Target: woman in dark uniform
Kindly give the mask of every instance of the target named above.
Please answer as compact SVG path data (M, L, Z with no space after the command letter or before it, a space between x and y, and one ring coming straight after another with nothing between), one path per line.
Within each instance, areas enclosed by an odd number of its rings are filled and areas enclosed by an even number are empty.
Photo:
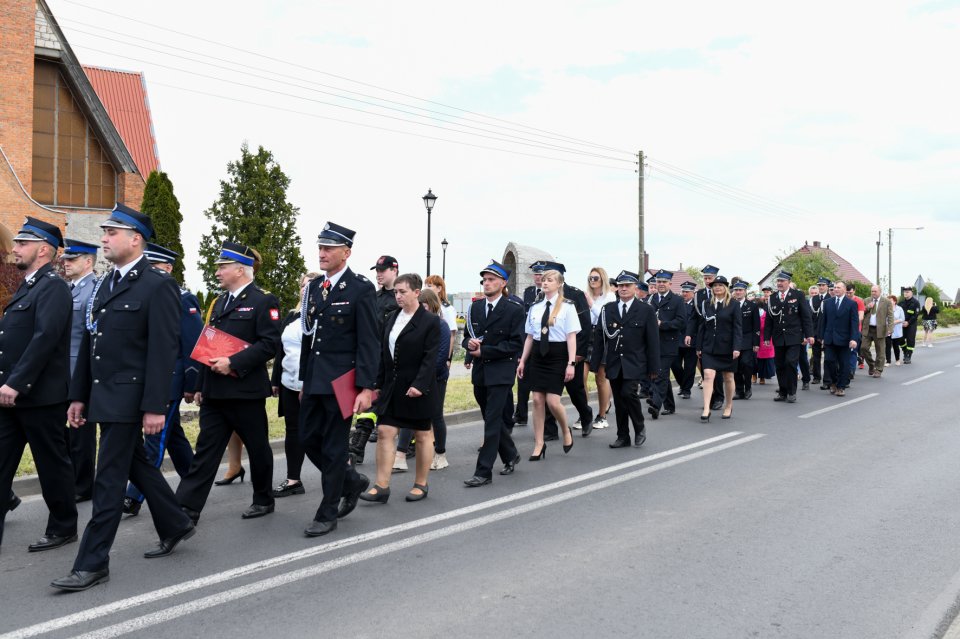
M426 311L420 304L420 278L412 274L403 274L394 281L394 292L399 308L386 319L382 339L380 364L376 387L381 389L375 410L379 418L379 432L377 444L377 472L376 483L359 497L364 501L386 503L390 495L390 480L396 453L396 439L402 427L416 432L416 471L413 489L406 497L406 501L418 501L427 497L428 490L427 477L433 458L433 437L430 420L435 416L437 397L436 361L441 335L441 323L439 317Z
M735 391L734 373L739 352L737 348L740 343L742 333L740 312L732 302L727 279L723 276L718 276L711 285L713 296L710 300L702 300L701 314L703 318L698 331L696 346L698 353L701 357L703 368L703 391L704 405L701 420L709 423L710 415L710 407L713 391L713 380L719 371L723 376L725 402L723 406L722 419L729 419L732 413L732 401Z

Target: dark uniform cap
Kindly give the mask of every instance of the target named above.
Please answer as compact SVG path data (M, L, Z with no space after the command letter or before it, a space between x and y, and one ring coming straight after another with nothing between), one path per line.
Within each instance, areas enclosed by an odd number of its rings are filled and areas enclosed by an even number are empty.
M681 284L681 290L686 291L695 291L697 287L697 283L690 281L686 281Z
M711 287L718 284L721 284L729 287L729 282L725 276L719 275L714 280L711 284Z
M64 241L65 247L64 252L61 256L61 259L73 259L83 255L97 256L98 245L83 242L65 237Z
M160 263L175 264L177 258L179 254L165 247L152 243L148 243L144 252L144 254L151 263ZM223 257L223 253L221 253L221 258Z
M397 259L389 255L382 255L374 266L369 269L378 271L387 270L391 268L398 268L398 263Z
M673 276L673 273L662 269L655 273L653 277L658 280L661 279L668 280L672 280Z
M650 276L646 281L647 284L655 284L656 282L656 277L654 276Z
M542 270L544 271L549 270L555 270L562 274L565 274L565 266L561 263L553 261L544 261L543 264L544 266Z
M321 246L345 246L352 248L355 235L355 231L328 221L318 236L317 244Z
M915 292L915 290L914 286L906 286L901 288L902 291L906 291L908 290L912 292Z
M734 289L741 289L745 290L749 287L749 283L746 282L742 280L738 280L733 284L731 288Z
M487 273L489 273L497 277L507 280L510 278L511 272L503 265L494 260L492 260L490 264L479 272L481 276Z
M253 267L256 260L256 254L251 248L239 243L223 241L219 259L214 262L216 264L221 264L238 263L247 266Z
M719 268L709 264L708 263L701 271L702 274L706 274L717 275L719 272Z
M645 283L642 282L637 285L639 290L641 290L645 292L649 292L649 285Z
M825 277L820 277L817 282L818 285L823 284L828 285L826 286L831 286L832 284L831 280Z
M762 291L771 291L773 290L771 286L769 285L767 285L761 288Z
M121 204L117 203L111 213L110 217L100 225L103 228L121 228L135 231L141 234L147 240L151 239L154 235L154 229L151 218L147 215Z
M547 262L539 260L532 263L529 268L535 273L541 273L546 270L546 266Z
M784 270L781 270L778 274L775 279L778 280L788 280L786 281L792 280L792 273Z
M63 246L63 242L62 235L58 227L38 219L27 216L22 228L13 239L21 241L44 241L52 245L56 248Z
M616 284L640 284L639 276L635 273L626 270L622 270L617 276L615 280Z

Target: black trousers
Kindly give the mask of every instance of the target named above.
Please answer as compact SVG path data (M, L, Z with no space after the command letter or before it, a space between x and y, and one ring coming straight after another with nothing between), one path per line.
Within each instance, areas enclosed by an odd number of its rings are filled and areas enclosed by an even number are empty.
M674 411L676 407L672 383L670 379L670 374L673 364L679 359L679 355L674 356L661 356L659 364L658 377L656 381L651 382L651 401L656 408Z
M845 389L848 387L852 370L851 351L848 344L836 345L824 344L824 365L825 369L824 382L827 378L826 373L829 371L831 383L841 389Z
M797 390L797 369L803 347L800 343L791 345L775 345L775 363L778 386L778 393L782 395L795 395Z
M518 379L517 384L517 393L516 408L514 417L516 422L521 423L528 423L528 410L530 395L529 382L524 379Z
M97 423L89 422L78 428L66 428L66 439L75 485L75 494L84 497L89 497L92 493L96 462Z
M917 331L917 323L912 323L903 329L904 347L904 353L905 359L911 358L914 351Z
M738 396L743 397L752 390L752 376L756 370L756 353L751 349L741 351L739 356L735 362L734 380L735 384L735 391Z
M481 410L484 420L484 438L478 457L474 476L492 478L492 469L498 455L503 463L513 462L517 456L517 449L512 439L508 423L504 418L507 406L512 404L512 385L497 385L483 386L473 385L474 396Z
M812 354L810 360L810 372L812 377L812 381L817 382L822 380L822 361L823 349L822 342L818 341L815 341L812 347Z
M609 379L615 404L615 412L617 427L617 439L630 440L630 421L633 422L635 434L642 434L645 430L643 412L639 394L639 380L628 380L620 376L613 379Z
M593 413L592 409L589 405L584 384L585 362L581 360L574 368L574 376L569 382L565 383L565 387L573 405L577 410L582 424L593 421ZM557 421L548 410L546 415L544 431L546 435L559 436Z
M283 407L285 427L285 433L284 446L287 465L287 471L286 478L299 481L305 454L299 435L300 401L298 392L287 388L281 384L279 391L280 397Z
M801 345L801 348L798 359L798 363L801 376L801 381L808 384L811 380L811 376L810 363L808 358L806 345Z
M65 402L49 406L26 408L0 408L0 495L13 495L11 487L25 447L29 443L37 468L42 494L49 511L45 534L68 536L77 533L77 510L74 498L74 487L73 472L67 449L63 421L66 410ZM0 543L2 543L4 526L3 522L9 506L9 499L4 499L0 505Z
M348 448L351 419L342 417L335 395L324 395L304 394L300 407L299 433L306 456L321 472L323 497L313 520L320 522L332 522L336 520L340 500L344 492L356 492L362 488L364 479L349 462Z
M176 494L180 504L197 512L202 512L231 436L235 431L246 447L251 469L251 482L253 489L253 504L270 505L274 503L272 493L273 471L273 456L268 437L268 423L265 408L265 399L212 399L204 397L199 412L200 430L196 445L196 452L188 474L180 482Z
M181 510L174 493L158 468L148 459L143 446L142 423L101 423L96 476L92 499L92 515L83 534L73 570L92 571L106 569L109 564L109 554L121 520L124 493L128 478L136 484L145 496L156 531L161 539L172 537L191 525L190 519Z
M698 359L694 348L680 347L678 355L671 367L674 377L677 381L679 386L679 392L682 394L690 394L695 380Z
M885 345L886 353L886 361L887 365L900 359L900 352L904 342L904 337L894 338L891 336L887 336Z

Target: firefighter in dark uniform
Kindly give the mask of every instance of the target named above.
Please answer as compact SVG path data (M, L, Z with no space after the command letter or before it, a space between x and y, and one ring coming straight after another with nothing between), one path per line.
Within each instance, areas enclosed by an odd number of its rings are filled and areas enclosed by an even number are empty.
M382 330L388 317L399 308L394 290L393 284L398 274L398 261L393 256L383 255L378 258L376 264L369 269L377 272L377 280L383 282L381 287L377 290L376 298L379 326Z
M816 294L811 294L809 302L812 313L812 322L815 331L819 324L822 307L824 301L829 295L829 291L832 286L832 282L827 277L819 277L817 284L817 290ZM821 384L824 382L823 351L823 346L821 341L815 340L812 349L812 355L810 361L811 375L813 384Z
M255 284L253 269L256 253L245 245L228 241L223 243L217 265L216 277L224 290L214 305L208 326L246 342L249 346L229 356L219 356L202 363L196 382L194 399L200 404L200 427L195 456L188 472L178 486L176 498L195 524L205 504L229 440L235 431L246 447L251 467L252 503L240 516L244 519L257 518L274 512L273 481L273 453L270 446L265 401L273 393L266 365L275 355L281 338L278 299L272 294L264 291Z
M378 374L381 342L374 285L366 278L353 272L347 265L356 232L328 221L318 238L320 267L326 274L311 281L304 295L301 317L304 336L301 349L300 376L303 383L299 429L306 456L321 470L323 498L313 520L303 533L311 537L325 535L336 529L338 518L344 517L355 508L360 496L369 486L369 478L357 472L348 457L351 416L342 414L333 385L334 381L353 370L356 395L352 408L352 414L365 413L372 404Z
M756 357L760 344L760 316L757 304L745 296L749 283L742 280L737 280L732 287L734 302L739 308L741 315L741 343L734 348L740 353L735 363L734 377L735 391L734 400L742 399L747 400L752 397L752 376L756 370Z
M584 384L585 370L585 359L590 342L590 336L593 329L589 306L582 290L564 283L562 293L565 299L572 301L576 308L581 327L581 331L577 335L576 364L573 377L569 382L565 383L565 387L572 403L578 412L582 431L582 437L588 437L593 428L594 413L589 404ZM550 411L547 411L544 428L544 441L556 441L559 437L556 420ZM544 261L544 270L556 270L562 274L565 274L565 265L556 262Z
M25 447L29 443L37 468L43 497L49 511L45 534L28 548L32 552L52 549L76 540L77 524L73 470L63 426L69 377L69 363L71 296L67 285L50 266L62 242L61 233L56 226L28 217L23 227L14 239L13 260L18 270L24 272L25 278L4 309L0 324L0 495L11 497L0 501L0 543L2 539L5 514L20 504L10 489Z
M655 313L658 326L660 362L657 381L651 382L652 397L647 400L649 414L654 420L660 415L670 415L675 413L676 407L670 373L672 368L679 357L679 349L686 327L686 317L683 300L670 290L673 273L661 269L654 275L657 291L648 297L648 303Z
M813 327L811 319L811 311L803 293L789 286L793 274L782 270L776 277L777 291L770 296L768 303L768 313L764 328L764 340L772 340L775 350L775 360L778 388L774 401L785 401L792 404L796 401L797 381L797 369L802 350L806 349L806 344L813 342Z
M909 286L902 289L903 299L897 304L903 309L905 319L903 323L904 347L904 364L910 364L915 346L917 329L920 322L920 317L922 308L918 300L914 295L914 287Z
M162 430L169 401L169 386L179 347L179 288L168 274L151 266L143 254L146 242L154 233L150 217L119 204L103 224L103 256L115 266L98 280L86 320L87 329L70 386L68 417L70 427L79 427L87 420L100 424L98 461L92 501L92 515L84 533L71 574L50 584L61 590L84 590L109 579L109 553L122 516L123 494L128 478L133 480L146 497L154 524L161 540L157 548L144 554L148 558L168 556L181 541L194 534L194 525L182 511L163 475L146 457L141 434L154 434Z
M595 343L591 364L592 370L604 364L614 400L617 429L617 438L610 448L623 448L631 446L629 425L632 420L634 428L633 446L640 447L646 440L643 411L638 390L640 379L656 380L661 363L659 348L660 341L655 310L647 304L636 298L636 289L640 281L636 273L622 270L616 279L618 300L605 304L595 328Z
M719 272L719 268L708 264L701 271L705 284L704 288L697 291L694 298L693 310L686 326L685 346L692 346L703 320L703 309L712 299L711 285ZM724 402L724 393L722 375L717 375L714 379L714 387L710 410L720 410Z
M679 387L678 395L684 399L690 399L693 384L695 380L698 358L694 347L685 345L685 341L682 337L678 349L678 356L674 361L672 371ZM696 283L686 280L681 286L682 307L684 320L684 335L686 325L690 320L693 309L693 301L696 290Z
M526 288L523 293L523 304L525 313L529 312L530 307L541 300L543 295L540 286L541 277L545 267L545 261L539 260L530 265L533 275L534 284ZM528 422L529 395L529 381L522 379L517 379L517 399L514 420L516 426L526 426Z

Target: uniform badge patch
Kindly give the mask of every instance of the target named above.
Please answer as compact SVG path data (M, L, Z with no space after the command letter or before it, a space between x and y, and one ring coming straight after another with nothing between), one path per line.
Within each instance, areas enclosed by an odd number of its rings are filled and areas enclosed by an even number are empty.
M279 310L274 308L273 308L271 309L270 310L270 314L271 320L275 320L273 321L279 320Z
M191 307L189 310L190 314L194 314L198 313L198 309Z

